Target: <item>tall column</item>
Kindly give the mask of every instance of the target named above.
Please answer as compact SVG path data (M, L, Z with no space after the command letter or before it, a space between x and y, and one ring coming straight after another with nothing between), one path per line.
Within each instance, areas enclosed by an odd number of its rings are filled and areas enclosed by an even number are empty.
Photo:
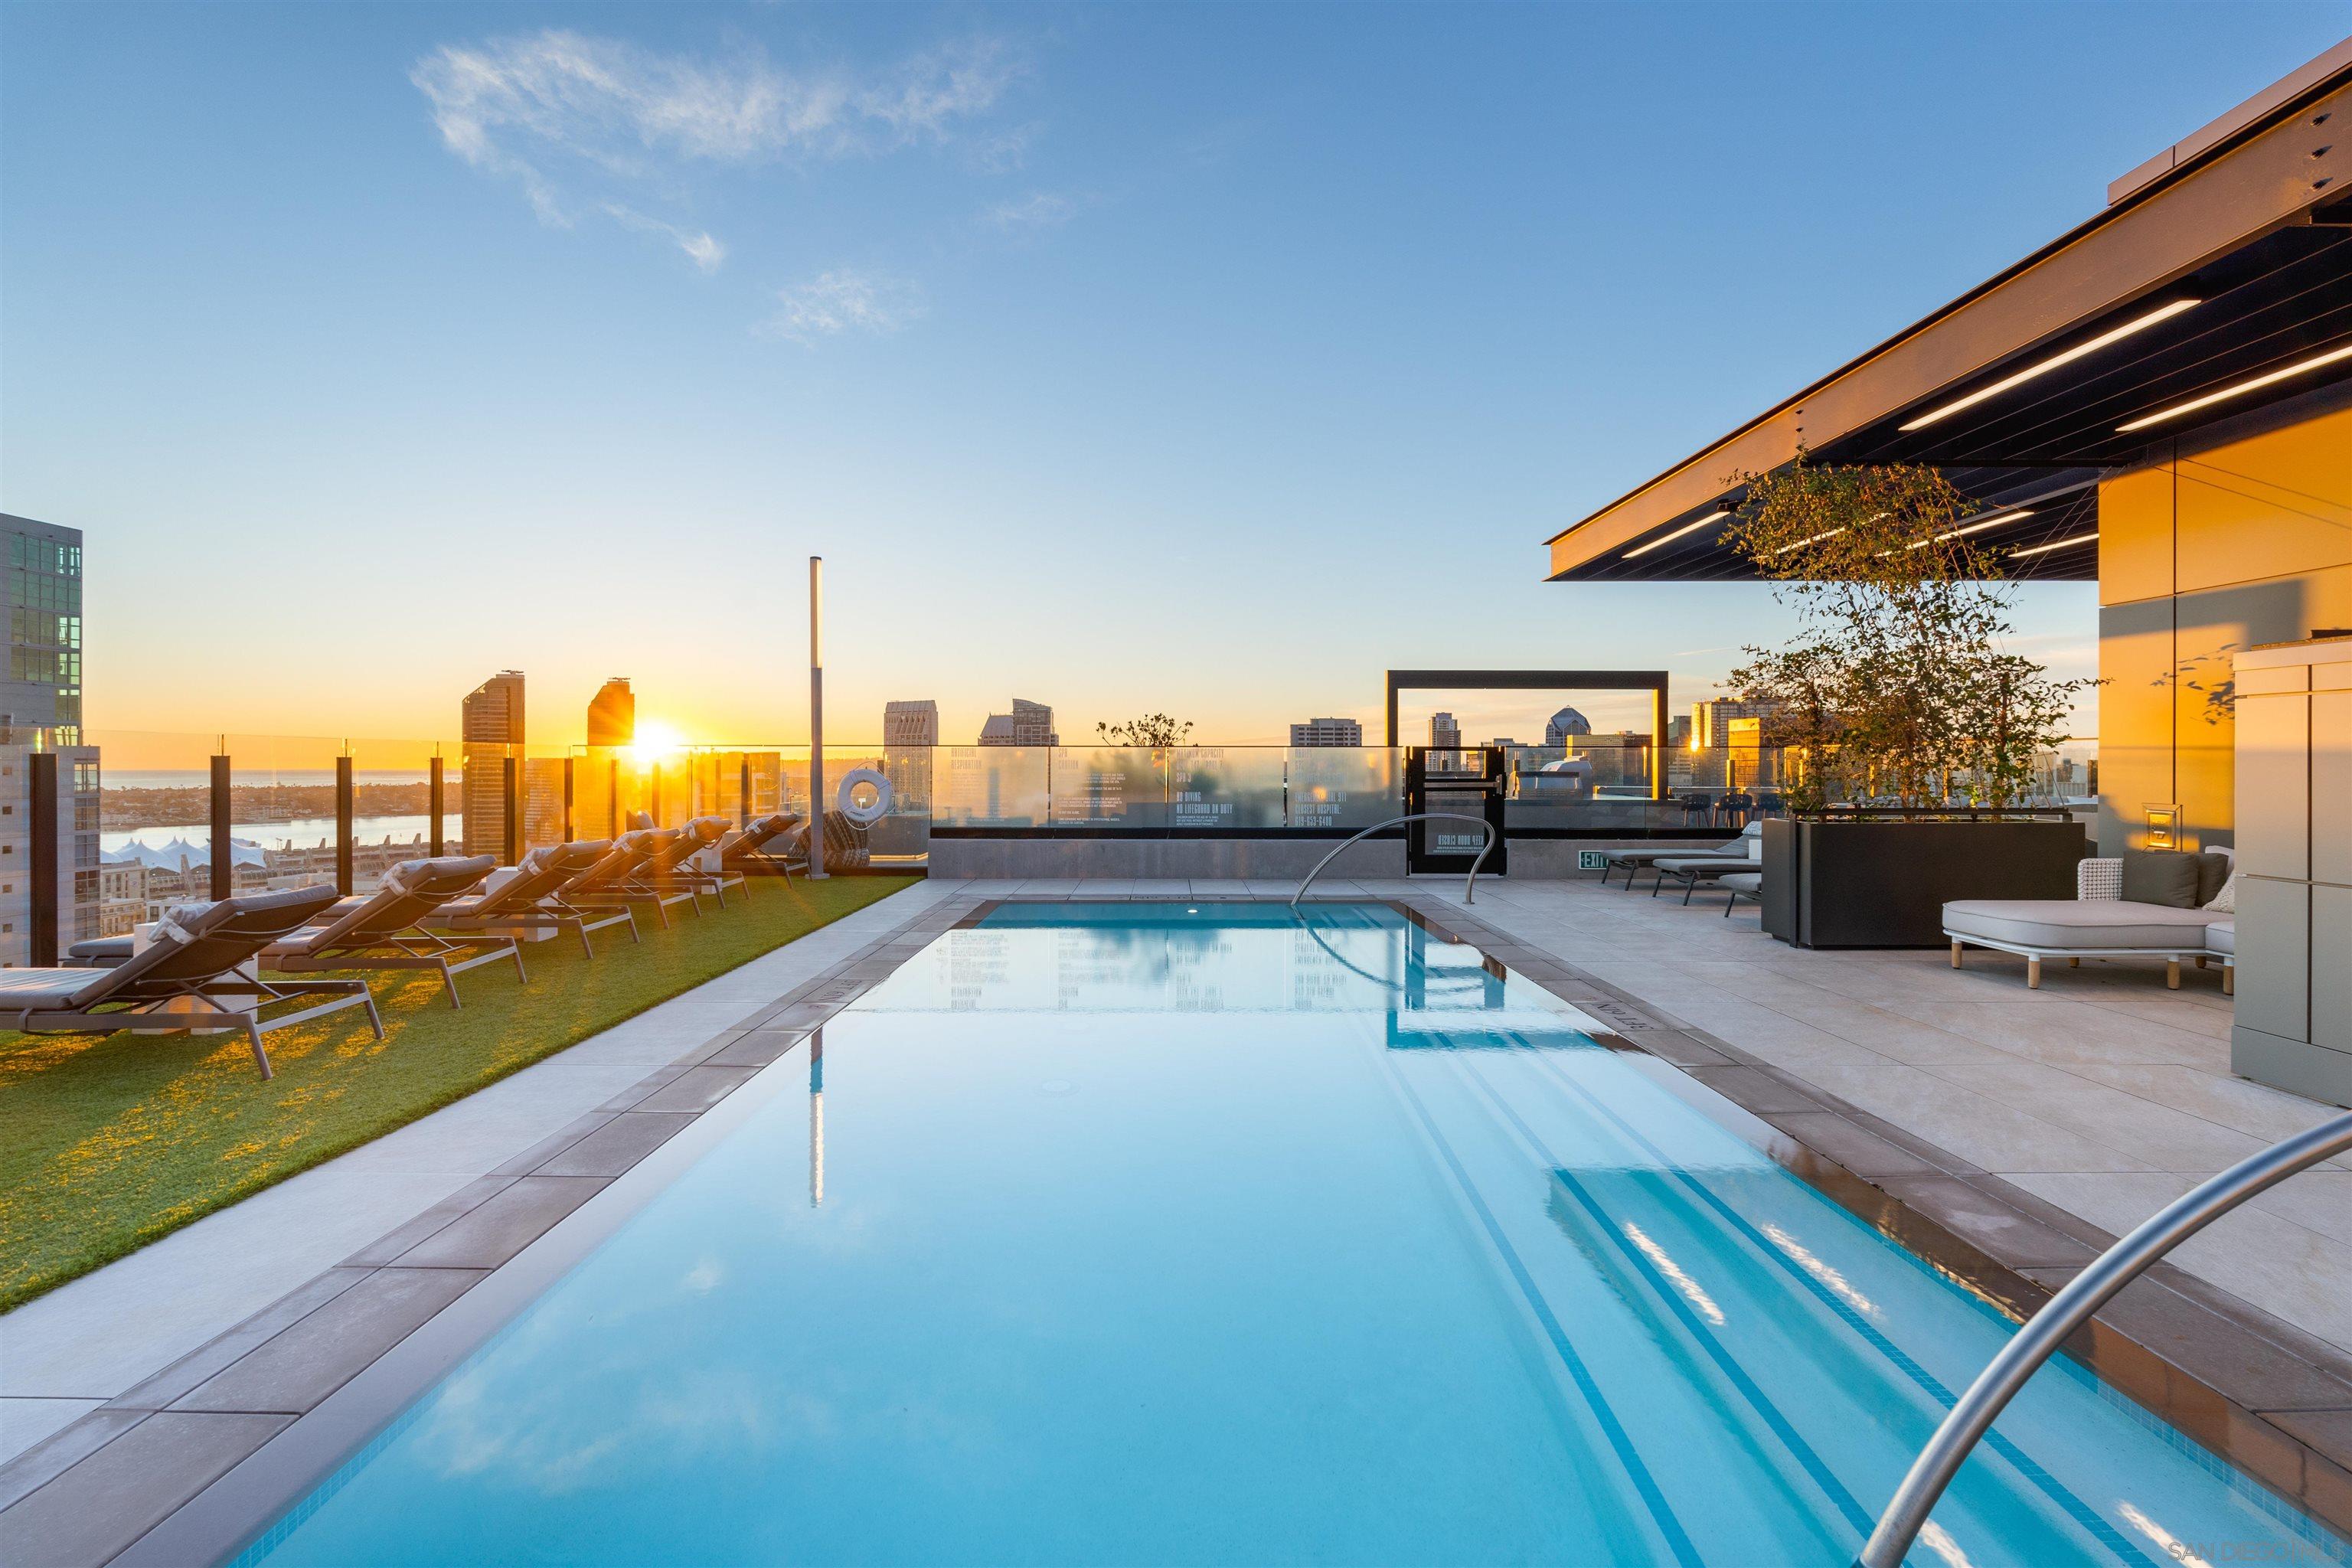
M825 792L824 761L822 613L822 557L810 557L810 651L811 717L810 808L808 826L808 876L812 879L826 878L824 845Z

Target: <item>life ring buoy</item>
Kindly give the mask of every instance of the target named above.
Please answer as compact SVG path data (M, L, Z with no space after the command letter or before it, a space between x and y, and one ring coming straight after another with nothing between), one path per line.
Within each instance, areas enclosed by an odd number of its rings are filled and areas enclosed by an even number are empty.
M851 770L842 777L836 795L835 812L860 827L872 827L889 813L894 798L893 785L885 774L872 768L859 767ZM855 797L859 785L871 786L875 796L869 804L860 805Z

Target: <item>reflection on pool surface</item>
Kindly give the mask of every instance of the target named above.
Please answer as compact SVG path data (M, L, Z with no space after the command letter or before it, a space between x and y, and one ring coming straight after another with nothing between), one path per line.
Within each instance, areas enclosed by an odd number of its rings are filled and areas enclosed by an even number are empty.
M275 1564L815 1563L1829 1564L1846 1563L1943 1408L2006 1337L2006 1321L1696 1110L1708 1096L1654 1058L1595 1045L1567 1005L1374 906L1010 905L938 941L744 1092L772 1097L248 1552ZM1948 1566L2350 1560L2342 1542L2070 1363L2039 1376L1967 1467L1911 1561Z

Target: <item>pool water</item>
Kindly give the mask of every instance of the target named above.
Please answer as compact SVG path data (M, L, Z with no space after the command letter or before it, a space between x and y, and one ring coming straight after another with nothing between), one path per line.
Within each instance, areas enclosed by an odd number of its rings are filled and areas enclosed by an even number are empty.
M1569 1005L1377 906L1009 905L940 939L741 1092L763 1100L747 1119L247 1552L268 1563L1473 1563L1827 1565L1845 1564L1943 1409L2003 1342L2007 1321L1735 1135L1709 1093L1653 1058L1597 1044ZM2039 1376L1966 1468L1910 1561L1949 1567L2351 1560L2344 1542L2069 1363Z

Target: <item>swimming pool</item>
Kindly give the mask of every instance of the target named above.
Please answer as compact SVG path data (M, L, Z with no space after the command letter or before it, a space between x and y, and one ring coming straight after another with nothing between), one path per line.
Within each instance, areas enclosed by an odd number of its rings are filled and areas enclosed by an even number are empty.
M782 1563L1843 1564L1944 1408L2008 1334L2001 1316L1735 1135L1705 1089L1651 1057L1596 1041L1594 1024L1548 993L1378 906L1158 905L1008 904L935 942L729 1101L730 1130L249 1547L243 1561L272 1564ZM2069 1363L2037 1377L1964 1470L1911 1561L1948 1565L2352 1560L2345 1543Z

